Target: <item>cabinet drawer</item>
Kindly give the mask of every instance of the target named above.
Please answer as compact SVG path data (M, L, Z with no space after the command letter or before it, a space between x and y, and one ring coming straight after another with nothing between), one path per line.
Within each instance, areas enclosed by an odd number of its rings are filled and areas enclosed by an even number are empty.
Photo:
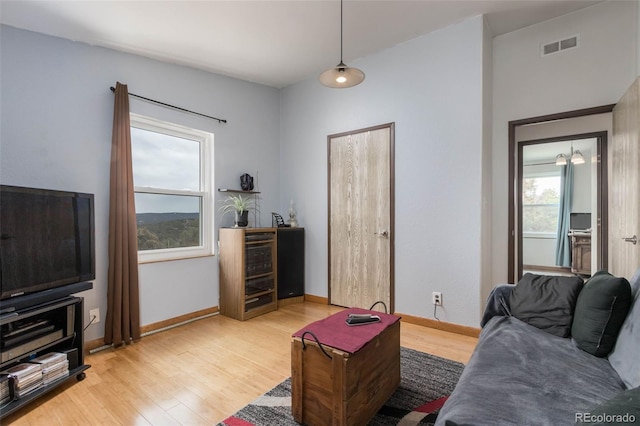
M274 294L269 294L261 296L254 298L248 299L245 303L245 312L273 302L274 300Z
M273 290L274 286L274 281L272 277L261 277L263 278L251 279L246 281L245 288L245 293L247 296L261 292L269 290Z
M245 241L251 243L249 242L264 241L269 241L269 242L273 240L275 236L275 233L271 232L264 232L262 233L247 233L245 236Z
M251 276L268 273L272 272L273 267L272 260L272 245L256 245L246 247L245 251L246 271L246 276Z

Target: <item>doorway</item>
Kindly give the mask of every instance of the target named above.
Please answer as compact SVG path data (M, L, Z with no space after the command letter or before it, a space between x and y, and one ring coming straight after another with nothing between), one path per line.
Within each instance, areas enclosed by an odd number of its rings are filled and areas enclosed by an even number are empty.
M394 123L382 125L328 136L328 161L329 277L329 304L369 309L378 301L384 302L390 314L394 309ZM375 310L385 310L382 306L376 305Z
M555 126L561 127L567 123L575 122L580 123L581 128L589 128L581 136L587 137L590 131L592 137L601 137L603 142L600 143L601 150L596 156L599 166L596 173L600 176L598 196L596 201L599 205L599 211L600 219L598 223L600 237L594 249L597 253L596 265L602 268L606 268L607 262L607 221L608 217L607 206L607 180L606 167L607 159L606 136L611 126L611 114L615 104L602 106L518 120L509 122L509 175L508 190L509 194L508 217L508 276L509 282L514 283L518 282L522 275L522 240L521 221L520 180L520 170L522 166L519 162L519 141L533 140L536 138L523 138L521 133L540 125L548 125L551 129ZM547 141L558 141L559 137L546 137ZM608 124L602 125L603 118ZM538 142L544 142L541 137ZM559 134L572 134L568 132Z
M517 257L518 278L527 272L542 274L591 276L593 272L606 266L606 260L603 256L603 244L606 240L606 221L602 221L603 213L606 218L606 189L603 185L603 178L606 174L607 131L589 134L571 135L562 137L518 142L518 182L517 189L518 211L516 220L518 232Z

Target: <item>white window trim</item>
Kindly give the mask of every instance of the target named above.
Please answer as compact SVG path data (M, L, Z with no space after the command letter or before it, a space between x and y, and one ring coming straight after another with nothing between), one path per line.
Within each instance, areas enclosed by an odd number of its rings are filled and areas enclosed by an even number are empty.
M557 239L557 233L549 232L523 232L523 238L536 239Z
M135 187L133 192L175 195L193 195L202 197L200 224L202 232L202 245L195 247L188 247L138 251L138 264L208 256L214 256L213 215L213 179L214 173L213 148L214 134L194 129L136 114L130 112L130 126L182 138L196 141L200 143L200 191L169 190L149 187Z

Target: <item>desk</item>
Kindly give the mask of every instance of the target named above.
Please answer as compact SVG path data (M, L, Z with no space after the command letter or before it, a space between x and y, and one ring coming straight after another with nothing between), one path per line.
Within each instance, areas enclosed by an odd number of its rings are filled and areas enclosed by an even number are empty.
M577 274L591 276L591 231L583 231L573 230L568 233L571 241L571 252L572 256L571 267L571 271Z

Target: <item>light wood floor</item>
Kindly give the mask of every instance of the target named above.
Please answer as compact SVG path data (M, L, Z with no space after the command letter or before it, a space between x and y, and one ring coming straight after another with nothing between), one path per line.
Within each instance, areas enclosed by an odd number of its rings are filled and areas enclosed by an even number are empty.
M306 302L283 307L274 312L243 322L218 315L145 337L139 343L118 349L108 349L85 357L85 362L92 365L83 382L72 381L3 420L2 425L215 425L282 381L290 376L290 335L308 323L342 310L337 307ZM477 339L423 327L403 322L401 326L401 345L410 348L466 363L475 347Z

